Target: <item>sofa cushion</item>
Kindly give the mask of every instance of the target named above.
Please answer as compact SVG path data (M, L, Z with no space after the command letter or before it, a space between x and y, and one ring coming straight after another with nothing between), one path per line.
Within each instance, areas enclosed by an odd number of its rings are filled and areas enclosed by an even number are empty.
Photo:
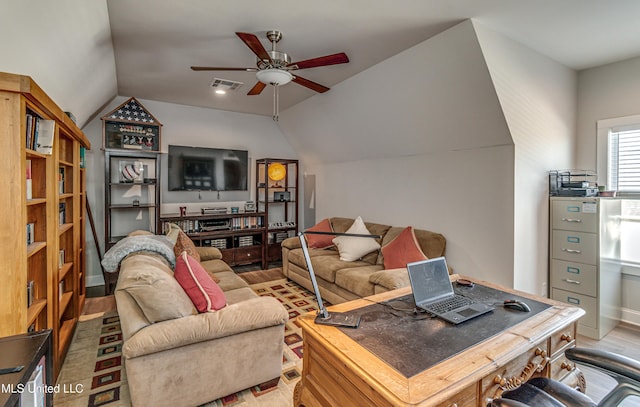
M329 247L334 245L332 241L335 237L335 235L315 234L305 234L305 238L307 242L307 246L310 248L320 248L320 249ZM306 230L308 231L323 232L333 232L333 229L329 220L325 218L321 221L312 227Z
M173 223L169 223L168 225L168 229L166 233L166 237L175 244L177 240L179 233L181 229L177 224Z
M335 284L361 297L369 296L375 294L374 290L375 284L370 281L370 276L376 271L380 270L380 266L372 265L367 266L347 268L337 271L335 280Z
M200 256L201 262L208 260L212 260L221 259L223 258L221 251L217 248L215 247L200 247L196 246L196 249Z
M324 249L310 249L310 255L314 271L317 277L332 283L335 282L336 271L347 268L354 267L360 267L369 266L370 263L363 261L358 261L348 262L340 259L337 251ZM307 270L306 262L303 253L301 249L294 249L289 252L289 262L298 266L302 269ZM311 254L316 254L315 256Z
M340 260L345 261L354 261L361 258L367 254L377 250L380 248L380 244L373 238L349 236L339 236L333 239L333 243L337 246L340 256ZM345 233L349 233L365 235L372 235L366 227L362 218L358 216L351 227Z
M209 312L218 310L222 308L226 305L226 300L223 292L207 273L203 267L192 257L188 255L186 251L183 251L176 261L176 266L174 274L175 278L185 291L199 312Z
M153 323L171 319L179 318L197 313L192 302L174 277L172 270L159 260L149 256L132 256L123 260L117 288L126 292L133 298L149 322Z
M246 286L246 287L235 288L225 292L227 299L227 303L230 305L239 303L258 297L258 296L250 287Z
M408 226L397 236L393 240L382 246L381 252L382 251L384 266L385 269L392 269L406 267L407 263L428 259L422 251L416 238L412 227Z
M237 275L232 271L227 271L223 272L219 272L214 274L219 280L218 286L225 292L235 289L239 288L248 287L248 283L243 279ZM207 274L212 275L212 272Z
M134 236L151 235L155 235L151 232L146 230L137 230L130 232L127 236L129 237Z
M184 251L199 262L201 261L200 256L193 241L181 230L179 230L174 248L174 252L177 259L181 254Z
M369 276L369 280L372 284L386 288L388 290L392 290L409 286L410 284L407 268L404 267L400 268L379 270L373 273Z

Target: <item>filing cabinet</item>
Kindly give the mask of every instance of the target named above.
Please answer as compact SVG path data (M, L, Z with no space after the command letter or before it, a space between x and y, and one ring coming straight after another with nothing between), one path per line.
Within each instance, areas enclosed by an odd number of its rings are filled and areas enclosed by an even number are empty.
M568 197L550 197L550 273L549 277L551 298L578 306L585 310L586 314L578 323L578 333L596 339L600 339L619 323L621 310L621 273L619 232L620 200L612 198Z

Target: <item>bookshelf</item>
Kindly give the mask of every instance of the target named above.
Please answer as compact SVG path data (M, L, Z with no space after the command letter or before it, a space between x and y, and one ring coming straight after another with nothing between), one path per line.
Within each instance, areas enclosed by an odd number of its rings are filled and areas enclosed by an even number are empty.
M281 260L282 256L281 242L288 237L296 236L298 231L298 213L299 197L298 188L299 184L298 175L298 160L288 159L263 158L256 160L256 169L257 183L256 188L257 210L265 213L266 223L265 221L267 242L265 246L266 268L269 262L276 262Z
M82 149L90 148L90 143L80 129L30 77L0 72L0 148L3 152L3 158L0 162L3 194L0 198L0 223L4 226L0 232L0 276L5 283L0 286L0 337L47 329L52 329L54 378L58 374L69 345L85 299L85 259L84 244L85 170L81 167Z

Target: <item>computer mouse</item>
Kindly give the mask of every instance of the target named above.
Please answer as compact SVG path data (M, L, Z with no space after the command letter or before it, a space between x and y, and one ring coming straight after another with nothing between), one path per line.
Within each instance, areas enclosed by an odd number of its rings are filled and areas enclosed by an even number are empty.
M504 302L504 306L505 308L509 308L517 310L524 312L530 312L531 310L529 306L525 303L521 301L517 300L505 300Z

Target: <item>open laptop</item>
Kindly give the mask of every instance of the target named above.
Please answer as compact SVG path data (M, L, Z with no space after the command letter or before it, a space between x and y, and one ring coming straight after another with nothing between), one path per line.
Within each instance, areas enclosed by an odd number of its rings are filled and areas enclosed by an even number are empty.
M408 263L407 267L416 307L424 310L442 319L454 324L458 324L493 310L494 307L481 303L476 302L466 297L454 293L453 287L449 277L448 268L444 257L440 257L421 261Z

